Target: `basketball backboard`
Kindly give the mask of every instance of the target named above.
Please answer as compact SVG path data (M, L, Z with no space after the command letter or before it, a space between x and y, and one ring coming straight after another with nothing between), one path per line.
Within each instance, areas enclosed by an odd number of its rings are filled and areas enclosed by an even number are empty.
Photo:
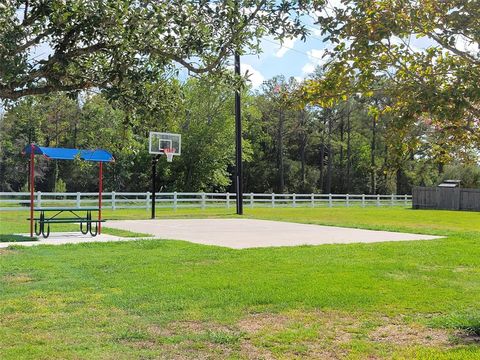
M172 133L150 132L149 135L149 153L154 154L164 154L166 148L168 153L170 152L177 156L181 154L181 135Z

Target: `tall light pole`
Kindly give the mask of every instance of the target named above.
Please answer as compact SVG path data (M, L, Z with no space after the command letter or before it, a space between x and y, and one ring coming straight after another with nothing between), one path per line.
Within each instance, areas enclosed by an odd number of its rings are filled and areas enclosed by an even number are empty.
M235 121L236 143L236 167L235 176L236 198L236 211L237 215L243 215L243 175L242 152L242 135L241 112L241 108L240 89L237 87L235 94ZM240 56L238 52L235 52L234 59L235 74L239 77L241 73L240 72Z

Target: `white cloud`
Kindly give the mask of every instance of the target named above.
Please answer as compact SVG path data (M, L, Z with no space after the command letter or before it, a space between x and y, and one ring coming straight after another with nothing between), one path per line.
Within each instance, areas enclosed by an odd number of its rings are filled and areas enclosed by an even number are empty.
M317 27L313 28L313 26L311 29L310 27L311 35L318 37L323 37L324 35L323 33L322 35L322 30L319 28L315 28Z
M468 39L461 35L459 35L456 40L455 47L459 50L467 53L474 57L477 56L478 52L480 51L479 44L478 42L473 42L468 40Z
M311 63L306 63L302 68L302 73L304 74L308 74L312 73L315 69L315 65Z
M303 75L304 74L309 74L313 72L317 66L321 66L325 64L328 60L328 56L324 56L326 51L326 49L313 49L308 51L307 50L308 59L309 57L309 62L305 64L302 68Z
M294 76L295 80L300 83L303 82L304 78L299 76Z
M246 76L251 83L253 87L254 88L258 88L265 81L265 77L262 75L260 71L256 70L252 65L243 63L242 65L241 63L241 73Z
M281 46L277 51L275 54L276 57L281 58L290 50L294 47L296 40L295 38L288 38L284 40Z

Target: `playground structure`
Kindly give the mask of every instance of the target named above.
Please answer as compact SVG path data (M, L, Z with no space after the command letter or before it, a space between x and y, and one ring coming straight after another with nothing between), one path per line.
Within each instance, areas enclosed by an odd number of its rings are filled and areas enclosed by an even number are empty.
M22 154L30 156L30 219L30 237L33 238L34 230L36 235L41 235L46 239L50 234L50 224L59 223L79 223L81 232L84 234L90 233L93 237L101 233L101 223L106 220L102 220L102 202L103 180L103 162L115 162L112 154L107 151L102 149L90 150L84 150L64 148L59 148L41 147L35 144L30 144L25 147ZM35 184L35 155L43 155L45 158L55 160L72 160L79 159L99 163L99 177L98 208L90 208L82 209L66 207L56 208L35 208L35 198L34 194ZM65 212L73 215L73 217L67 218L58 216ZM92 218L92 212L98 212L98 216L96 220ZM77 213L81 210L86 212L86 216L82 216ZM34 218L35 211L40 212L40 217ZM92 224L96 223L95 232L92 231ZM48 212L54 212L53 216L47 217ZM84 222L86 226L85 232L83 226ZM45 234L45 225L47 229Z

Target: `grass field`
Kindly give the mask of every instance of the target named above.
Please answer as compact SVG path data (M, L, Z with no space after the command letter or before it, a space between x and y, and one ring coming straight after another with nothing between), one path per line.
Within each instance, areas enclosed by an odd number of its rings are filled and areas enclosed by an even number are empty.
M254 218L446 235L444 239L428 241L311 246L238 250L192 244L180 241L144 241L23 248L18 246L0 252L0 359L30 359L235 358L369 358L480 359L480 213L437 211L419 211L397 208L280 209L246 209L246 216ZM0 235L28 232L24 213L0 212ZM230 210L213 209L204 211L195 210L159 211L159 217L205 217L234 216ZM105 218L148 218L148 211L106 211Z

